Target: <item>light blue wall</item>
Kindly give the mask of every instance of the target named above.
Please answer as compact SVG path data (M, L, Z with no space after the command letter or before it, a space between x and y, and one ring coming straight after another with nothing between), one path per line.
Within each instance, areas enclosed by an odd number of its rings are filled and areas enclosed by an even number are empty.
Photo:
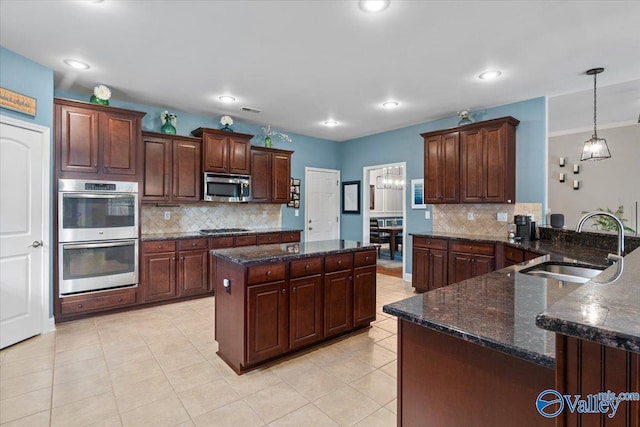
M423 154L423 140L420 134L425 132L455 127L460 119L456 116L343 142L339 147L341 177L342 181L362 181L363 167L400 162L406 162L406 179L409 184L412 179L423 178L424 159ZM482 121L511 115L520 121L516 133L516 201L521 202L530 202L543 203L543 212L546 212L546 184L545 180L546 148L546 100L542 97L489 109L472 115L473 121ZM432 230L431 220L424 220L424 210L411 210L410 184L405 189L407 203L405 233L428 232ZM362 215L342 214L341 219L341 235L343 239L362 241ZM407 272L411 272L411 247L409 244L405 252Z
M53 71L41 65L0 46L0 86L18 93L35 98L37 103L35 117L5 109L0 107L0 113L26 122L30 122L50 129L51 182L53 182L53 100L54 86ZM49 311L53 316L53 279L52 275L53 245L46 244L49 250L49 284L50 292ZM50 226L50 235L44 239L49 242L53 241L52 217L49 222ZM51 195L52 188L47 190Z
M313 167L333 169L338 169L338 149L339 143L332 141L292 133L282 130L292 138L293 143L288 143L276 138L273 139L273 147L293 151L291 170L292 177L301 179L301 194L304 195L304 167ZM178 116L176 129L178 135L190 135L191 131L199 127L220 128L219 116L200 116L174 110L169 110ZM111 98L110 106L125 108L148 113L142 118L142 130L159 132L161 126L160 113L166 109L153 106L121 101ZM282 205L282 227L304 229L304 201L301 201L299 216L295 216L294 209ZM252 145L264 145L263 131L260 126L243 123L234 118L233 131L256 135L252 140ZM55 95L57 97L84 101L88 101L91 94L82 95L75 93L56 90Z

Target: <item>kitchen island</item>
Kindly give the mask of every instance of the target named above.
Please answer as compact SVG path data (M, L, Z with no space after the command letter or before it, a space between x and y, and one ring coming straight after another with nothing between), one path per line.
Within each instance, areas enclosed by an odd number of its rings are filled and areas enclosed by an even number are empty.
M263 245L215 250L210 251L216 262L214 282L215 297L215 338L218 343L218 354L236 373L240 374L299 350L367 326L375 319L376 297L376 248L353 241L333 240L316 242Z
M556 333L539 328L536 324L536 315L560 304L580 290L582 285L526 275L519 271L547 261L603 263L606 252L582 248L573 259L553 252L535 259L427 292L383 307L383 311L398 317L398 426L433 425L552 426L556 420L541 416L536 409L536 398L541 391L556 388ZM538 242L535 249L541 252L554 247L551 243ZM607 278L615 273L615 267L611 267L600 275ZM639 323L637 310L630 320ZM636 287L635 306L639 294ZM626 297L634 300L627 292Z

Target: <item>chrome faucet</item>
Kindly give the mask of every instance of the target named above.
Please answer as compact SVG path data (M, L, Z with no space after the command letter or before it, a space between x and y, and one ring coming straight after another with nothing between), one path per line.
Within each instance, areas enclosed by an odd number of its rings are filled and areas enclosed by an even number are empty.
M589 218L596 216L606 216L612 219L616 223L618 230L618 235L617 256L609 254L607 258L613 261L621 261L624 251L624 226L619 218L607 212L601 211L593 211L584 215L579 221L576 228L576 232L579 233L581 232L584 224Z

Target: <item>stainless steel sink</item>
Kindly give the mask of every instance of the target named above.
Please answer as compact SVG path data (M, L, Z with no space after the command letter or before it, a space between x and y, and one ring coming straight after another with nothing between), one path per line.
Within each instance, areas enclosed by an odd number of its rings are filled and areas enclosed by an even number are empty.
M526 269L520 270L520 273L574 283L586 283L603 271L607 267L593 265L572 263L556 262L551 261L542 263Z

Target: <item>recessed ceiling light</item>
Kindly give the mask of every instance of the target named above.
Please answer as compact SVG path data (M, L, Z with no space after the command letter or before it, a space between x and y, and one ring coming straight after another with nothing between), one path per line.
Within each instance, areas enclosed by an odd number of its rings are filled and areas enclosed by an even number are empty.
M381 11L385 9L389 6L390 0L360 0L359 6L363 11L368 12L377 12Z
M236 98L232 96L228 95L223 95L218 97L219 100L226 103L235 102L236 100Z
M502 74L501 71L497 70L490 70L492 71L488 71L481 73L478 77L479 79L486 80L490 80L494 79L498 77Z
M322 123L328 127L334 127L338 125L339 123L337 121L333 120L328 120Z
M86 63L78 60L70 59L65 59L63 62L69 66L76 69L88 69L90 68L89 64Z
M383 103L382 106L383 107L387 109L391 109L395 108L399 106L399 103L395 101L387 101Z

